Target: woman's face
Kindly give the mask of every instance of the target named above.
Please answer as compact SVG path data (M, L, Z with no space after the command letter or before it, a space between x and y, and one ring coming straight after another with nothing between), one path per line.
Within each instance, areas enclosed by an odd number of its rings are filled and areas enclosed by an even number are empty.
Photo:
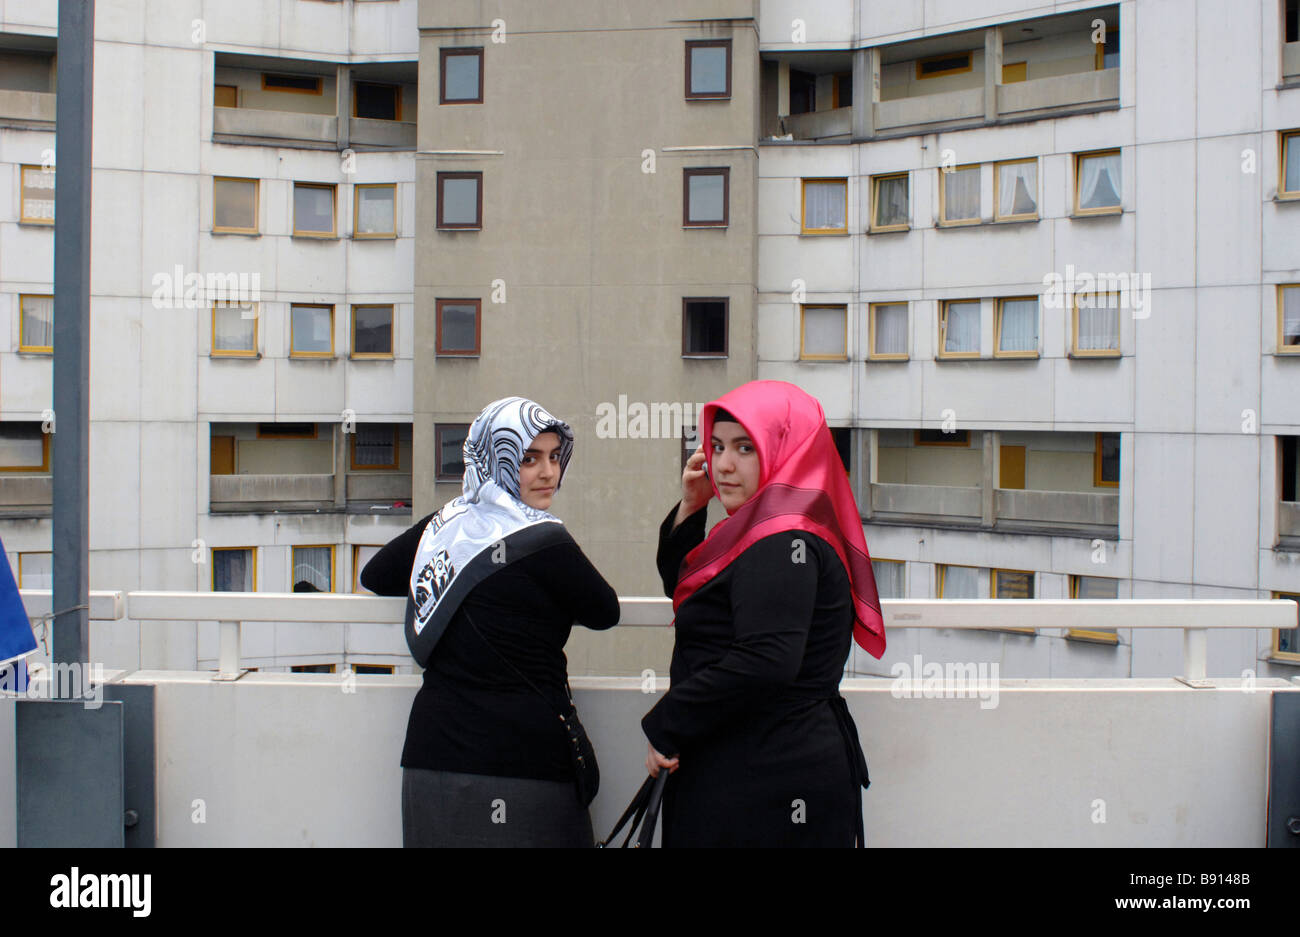
M757 491L760 474L759 458L755 445L741 424L734 422L718 422L713 425L711 442L713 474L723 507L731 514L751 497Z
M536 437L524 452L521 460L519 482L520 500L531 507L544 511L548 510L560 478L560 438L555 432L543 432Z

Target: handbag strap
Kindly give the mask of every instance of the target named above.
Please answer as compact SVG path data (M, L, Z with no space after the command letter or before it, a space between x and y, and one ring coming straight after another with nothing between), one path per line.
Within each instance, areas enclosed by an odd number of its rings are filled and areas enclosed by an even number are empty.
M658 776L654 780L654 785L648 801L644 821L640 827L640 831L633 848L648 848L652 846L654 833L657 822L663 795L669 773L669 769L661 769Z
M596 845L600 848L606 848L611 841L615 839L628 821L635 813L637 816L622 845L626 847L646 807L650 793L653 779L648 776L645 780L607 837Z
M554 701L537 687L529 678L504 656L496 646L478 629L464 604L460 608L469 624L480 638L522 681L547 702L548 706L554 707ZM570 705L573 705L572 694L566 676L565 687ZM562 712L559 717L562 721L566 718Z

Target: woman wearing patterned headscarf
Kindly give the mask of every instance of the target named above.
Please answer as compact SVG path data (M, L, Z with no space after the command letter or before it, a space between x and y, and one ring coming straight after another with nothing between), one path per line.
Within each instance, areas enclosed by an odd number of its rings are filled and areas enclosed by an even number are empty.
M620 617L617 596L587 559L560 520L547 511L572 455L572 428L530 400L512 396L489 404L472 424L463 447L465 469L461 495L386 545L362 570L361 584L380 595L407 595L406 638L414 658L425 669L422 687L412 705L402 757L403 841L406 846L593 846L593 834L586 801L594 792L582 792L572 752L575 746L561 718L569 703L564 646L575 621L595 630L613 627Z
M663 800L664 846L852 846L863 842L861 791L870 782L857 731L838 687L852 638L877 659L885 652L884 624L858 510L819 402L792 383L759 380L744 385L701 409L701 448L687 461L682 480L683 498L661 525L657 564L676 614L670 688L641 722L649 743L646 763L652 774L670 770ZM715 493L728 515L705 536L706 507Z

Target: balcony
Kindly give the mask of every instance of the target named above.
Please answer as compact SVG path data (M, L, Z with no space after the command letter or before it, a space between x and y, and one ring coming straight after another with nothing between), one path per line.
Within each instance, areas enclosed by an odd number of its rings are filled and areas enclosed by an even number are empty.
M904 629L1042 627L1184 628L1182 674L1166 678L1019 680L962 686L950 667L944 687L900 676L844 679L840 687L856 722L874 781L863 797L867 842L872 846L1285 846L1287 818L1300 812L1269 776L1296 756L1296 738L1275 728L1300 705L1300 681L1263 677L1244 693L1241 677L1206 678L1206 628L1296 628L1297 605L1288 601L1080 600L885 600L882 605L889 632L899 641ZM241 633L280 620L324 627L371 621L400 645L404 599L327 595L98 592L90 596L95 621L222 621L219 671L107 672L98 685L104 699L125 701L102 716L128 735L124 773L106 779L124 789L123 806L138 811L140 821L124 834L119 808L107 820L76 799L59 801L69 829L86 841L102 830L100 844L178 846L399 846L400 750L419 677L248 673L240 671ZM601 759L602 786L591 812L597 836L607 832L643 777L644 744L636 723L653 702L637 678L575 677L572 682L580 713ZM30 819L69 785L103 785L82 760L72 765L0 762L0 846L52 842ZM22 733L15 711L51 704L11 698L0 697L0 751L49 752L56 743ZM665 628L672 612L666 599L624 598L621 628ZM1104 825L1076 805L1094 803L1099 790L1124 792ZM49 612L50 592L23 592L29 615ZM208 822L192 823L195 792L203 792ZM153 712L140 732L131 707ZM44 678L36 678L27 696L41 696ZM668 686L659 676L655 696Z
M0 476L0 517L9 518L51 517L53 495L53 475L20 476L16 475Z
M228 512L268 512L278 510L309 511L314 510L332 510L334 506L334 474L240 474L240 475L210 475L210 509L213 513Z
M53 130L56 110L55 78L55 41L52 37L12 34L0 34L0 125L17 129Z
M242 108L219 107L214 109L213 118L214 142L271 144L292 144L307 148L333 149L338 135L338 120L336 116L283 111Z

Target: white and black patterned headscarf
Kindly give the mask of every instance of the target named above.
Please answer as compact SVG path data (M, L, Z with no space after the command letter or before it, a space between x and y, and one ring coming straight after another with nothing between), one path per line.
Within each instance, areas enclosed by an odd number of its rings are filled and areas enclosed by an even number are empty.
M560 438L560 478L555 485L558 491L572 454L574 437L571 427L534 402L523 397L509 397L489 403L471 425L463 446L465 468L461 495L444 505L431 519L420 540L409 586L406 634L413 655L423 667L465 594L494 571L554 541L555 531L564 529L562 522L550 513L530 507L519 498L519 471L524 451L540 433L553 432Z

